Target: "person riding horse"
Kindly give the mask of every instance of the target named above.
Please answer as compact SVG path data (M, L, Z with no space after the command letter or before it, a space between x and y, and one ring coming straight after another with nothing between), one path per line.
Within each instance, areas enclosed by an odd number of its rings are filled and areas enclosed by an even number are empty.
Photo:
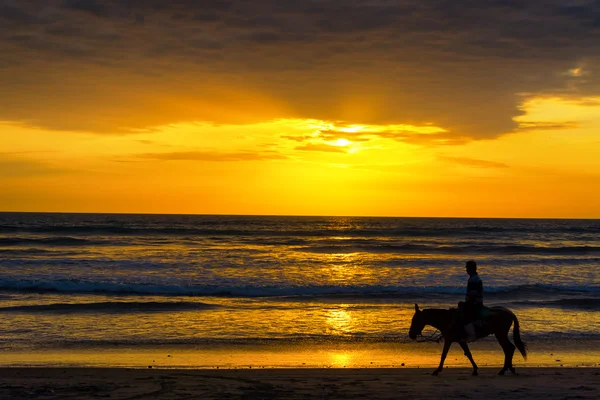
M408 334L410 339L415 340L422 336L422 331L427 324L439 330L444 340L444 345L438 368L432 374L437 375L442 371L445 360L452 343L457 341L473 366L473 375L478 375L478 368L469 349L467 342L493 334L503 349L505 356L504 364L499 374L504 375L505 371L509 370L514 374L516 372L512 362L516 347L525 360L527 356L527 346L520 338L520 326L517 316L511 311L504 307L496 306L489 308L483 306L483 283L477 272L477 264L473 261L467 261L466 270L470 277L467 285L466 302L459 302L459 309L428 309L420 310L418 304L415 304L415 311ZM508 334L512 325L514 344L509 341ZM481 327L475 336L474 322Z

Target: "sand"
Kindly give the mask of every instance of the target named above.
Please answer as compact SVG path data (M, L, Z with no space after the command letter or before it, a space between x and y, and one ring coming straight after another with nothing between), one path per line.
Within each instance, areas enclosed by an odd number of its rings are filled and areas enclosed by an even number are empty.
M522 368L518 375L497 376L498 368L481 368L479 377L471 376L468 368L446 368L439 377L430 376L431 369L386 368L344 369L235 369L222 370L125 369L113 368L1 368L0 373L0 399L204 399L430 399L600 399L600 368Z

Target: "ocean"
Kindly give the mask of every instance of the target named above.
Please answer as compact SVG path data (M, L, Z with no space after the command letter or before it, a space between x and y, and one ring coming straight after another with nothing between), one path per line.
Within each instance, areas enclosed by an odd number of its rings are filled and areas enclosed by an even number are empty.
M475 259L484 285L485 304L509 307L519 318L523 339L529 343L532 365L572 364L585 366L600 363L600 220L486 219L171 215L0 213L0 366L33 365L168 367L212 368L317 366L322 367L424 365L436 364L441 346L436 343L413 343L407 335L416 302L422 308L451 308L464 298L467 278L464 267L466 260ZM475 358L480 354L490 364L502 363L502 354L492 336L472 345ZM466 362L457 349L454 364Z

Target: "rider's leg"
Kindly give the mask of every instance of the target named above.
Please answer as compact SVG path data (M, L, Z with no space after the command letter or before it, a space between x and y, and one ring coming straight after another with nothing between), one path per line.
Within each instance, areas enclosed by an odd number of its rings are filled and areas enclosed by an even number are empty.
M464 326L464 330L466 331L466 337L465 341L468 342L476 341L477 337L474 324L472 323L470 323Z

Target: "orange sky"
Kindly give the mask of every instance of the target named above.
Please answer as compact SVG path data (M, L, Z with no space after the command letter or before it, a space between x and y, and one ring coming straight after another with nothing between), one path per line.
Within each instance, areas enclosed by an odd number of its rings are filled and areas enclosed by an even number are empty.
M520 2L483 1L479 8L445 9L451 5L441 2L435 7L417 2L348 1L342 8L327 0L291 5L259 0L248 10L246 2L210 0L201 7L184 1L162 2L75 1L51 1L39 8L28 2L8 1L0 16L8 28L0 38L0 195L0 211L31 211L240 214L600 218L600 80L595 76L600 32L587 26L586 12L597 6L553 1L519 6ZM551 21L554 37L543 33Z

